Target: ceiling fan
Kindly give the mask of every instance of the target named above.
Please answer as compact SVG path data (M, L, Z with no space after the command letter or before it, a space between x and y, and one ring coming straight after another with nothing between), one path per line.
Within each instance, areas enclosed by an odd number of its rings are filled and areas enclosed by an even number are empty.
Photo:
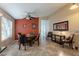
M37 18L33 16L32 17L32 12L28 12L28 14L27 12L24 19L27 19L32 20Z

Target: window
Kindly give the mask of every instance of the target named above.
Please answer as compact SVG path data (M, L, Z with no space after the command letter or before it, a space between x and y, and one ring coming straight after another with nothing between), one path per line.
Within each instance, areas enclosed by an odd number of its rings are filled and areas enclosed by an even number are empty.
M47 20L41 20L41 38L42 40L40 41L45 40L49 30L49 21Z
M6 40L12 36L12 21L7 19L7 18L2 17L1 24L1 39L2 41Z

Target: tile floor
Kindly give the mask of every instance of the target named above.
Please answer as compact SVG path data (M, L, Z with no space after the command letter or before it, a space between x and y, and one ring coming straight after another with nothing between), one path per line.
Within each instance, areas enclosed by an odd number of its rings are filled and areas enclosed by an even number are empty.
M32 47L27 46L27 50L25 51L24 49L18 50L18 44L16 43L10 46L0 54L0 56L78 56L79 55L79 51L77 49L77 52L74 48L73 50L67 47L64 47L64 48L60 45L56 43L49 40L47 40L47 42L46 40L44 44L44 42L40 44L39 48L37 45L33 45Z

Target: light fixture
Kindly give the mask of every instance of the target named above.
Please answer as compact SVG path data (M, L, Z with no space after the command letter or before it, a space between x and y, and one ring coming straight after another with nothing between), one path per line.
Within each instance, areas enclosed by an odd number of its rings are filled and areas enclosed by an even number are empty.
M25 19L29 20L31 18L27 17Z
M24 24L23 27L26 28L26 24Z
M75 9L79 7L77 4L73 3L74 4L70 7L70 11L71 10Z

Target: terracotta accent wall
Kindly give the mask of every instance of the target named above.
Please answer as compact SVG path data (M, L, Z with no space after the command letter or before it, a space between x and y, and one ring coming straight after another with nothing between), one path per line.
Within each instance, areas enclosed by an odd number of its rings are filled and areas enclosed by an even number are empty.
M15 28L16 36L18 32L19 34L19 32L27 35L28 34L33 32L33 34L34 32L36 36L39 32L39 18L37 18L32 20L24 19L16 19L15 24L16 30ZM32 25L35 24L36 26L34 29Z

